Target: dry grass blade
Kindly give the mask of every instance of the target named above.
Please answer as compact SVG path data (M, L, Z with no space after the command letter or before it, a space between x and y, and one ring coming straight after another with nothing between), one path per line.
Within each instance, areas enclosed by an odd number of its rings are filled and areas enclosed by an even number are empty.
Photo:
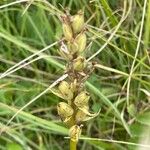
M58 83L66 78L67 78L68 74L65 74L63 75L54 82L47 88L42 92L34 98L31 100L25 105L15 113L7 123L6 126L8 126L15 117L24 109L32 103L43 95L47 92L52 88L58 84ZM2 134L3 130L4 132L5 127L0 130L0 134Z
M59 41L56 42L48 46L33 54L21 61L10 68L0 75L0 79L4 78L5 77L15 71L25 66L30 63L32 62L29 62L25 64L22 63L24 63L35 56L36 56L45 51L59 43ZM21 65L23 66L20 66ZM17 67L19 68L16 68Z
M91 142L94 141L99 141L113 143L121 144L135 146L145 148L150 148L150 145L145 144L141 144L130 142L115 140L109 139L105 139L93 138L83 137L78 138L81 140L86 140ZM70 139L70 137L63 137L66 139Z
M22 68L40 59L45 58L42 56L40 56L36 58L22 65L21 65L18 67L8 72L4 75L2 74L4 76L1 77L0 75L0 79L1 79L9 75Z
M5 4L1 6L0 5L0 9L2 9L16 4L30 1L31 0L17 0L17 1L6 4Z
M31 0L24 10L22 14L22 16L23 16L32 4L34 1L35 0Z
M95 67L100 68L104 70L110 71L121 75L126 76L128 77L129 75L127 73L117 70L113 68L108 67L100 64L96 64Z
M131 142L122 141L114 140L105 139L91 138L82 137L79 139L83 140L96 141L100 141L114 143L122 144L136 146L146 148L150 148L150 145L142 144L135 143Z
M108 44L112 39L120 27L121 25L127 17L131 9L132 1L130 1L130 6L126 14L127 1L125 1L124 4L124 9L121 20L120 21L113 32L108 39L104 45L95 53L90 57L86 60L89 61L99 54Z
M139 35L138 41L135 53L134 58L130 71L128 80L127 89L127 105L129 105L129 99L130 93L129 95L130 89L131 78L133 73L133 72L136 60L136 58L137 58L140 47L140 46L142 35L144 25L144 21L146 10L147 0L145 0L144 3L143 12L142 17L140 30Z

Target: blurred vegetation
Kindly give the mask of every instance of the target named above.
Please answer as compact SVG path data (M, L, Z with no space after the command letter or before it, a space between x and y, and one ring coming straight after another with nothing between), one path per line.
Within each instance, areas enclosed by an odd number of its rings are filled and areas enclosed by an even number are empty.
M87 59L101 48L106 43L106 47L95 57L90 61L96 61L99 66L95 70L88 80L87 87L92 96L91 104L92 110L96 112L101 107L101 112L99 116L88 122L83 129L83 135L91 138L88 140L84 139L80 140L78 147L81 150L87 149L88 150L140 150L139 146L132 146L129 142L137 143L146 144L150 144L150 51L150 0L110 0L112 1L104 0L59 0L39 1L35 0L27 2L21 2L11 5L14 0L1 0L0 3L0 92L0 128L4 130L0 137L0 150L59 150L68 149L68 140L63 138L68 135L68 131L59 118L56 111L56 105L61 100L49 91L31 104L15 117L7 127L5 127L8 121L16 112L44 90L57 79L64 74L63 68L66 62L60 56L58 52L59 44L52 47L32 58L33 62L27 65L28 61L24 62L25 66L20 67L18 70L13 69L7 72L5 72L8 69L31 55L61 39L62 37L62 30L59 18L67 7L72 15L76 13L79 9L84 9L88 32L88 38ZM127 144L116 143L112 142L98 141L100 139L112 139L127 142ZM118 25L120 24L119 28L110 41L107 41ZM126 14L126 18L120 23L124 10ZM142 23L142 18L143 14L145 18ZM137 46L138 42L140 45L138 50ZM4 72L8 73L4 76L2 76ZM131 82L128 81L131 74ZM144 143L141 137L145 137ZM146 138L149 138L149 141L146 143ZM39 59L34 61L35 57ZM91 140L95 137L97 140ZM140 31L143 26L142 33ZM140 32L142 34L140 39Z

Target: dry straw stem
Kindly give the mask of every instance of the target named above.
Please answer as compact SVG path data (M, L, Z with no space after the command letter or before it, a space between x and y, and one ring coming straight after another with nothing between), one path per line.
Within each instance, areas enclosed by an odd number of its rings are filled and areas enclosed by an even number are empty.
M129 76L127 73L117 70L113 68L108 67L100 64L96 64L95 67L99 68L112 72L125 76L129 77L127 76Z
M121 75L125 77L129 77L129 74L126 73L116 69L108 67L109 66L105 66L101 64L100 64L93 65L97 68L99 68L107 71L116 73ZM145 85L150 85L150 83L145 81L145 80L140 79L138 76L145 76L145 74L132 74L132 79L139 81L142 81L140 82L147 84ZM129 80L126 80L125 85L129 82L126 82ZM137 66L133 69L135 70L137 67Z

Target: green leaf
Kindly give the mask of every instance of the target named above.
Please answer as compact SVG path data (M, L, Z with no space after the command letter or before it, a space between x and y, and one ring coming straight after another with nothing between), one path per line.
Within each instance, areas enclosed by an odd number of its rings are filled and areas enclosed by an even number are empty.
M122 123L124 127L130 136L131 134L131 133L128 125L124 119L121 115L121 114L118 109L117 109L115 105L113 105L113 103L104 95L102 95L104 94L99 91L101 90L99 90L94 86L91 84L87 82L86 83L86 84L93 92L94 93L101 99L101 101L114 110L114 114Z
M146 112L142 114L137 117L137 121L145 125L146 125L150 126L150 112Z
M10 150L23 150L23 149L19 144L15 143L8 143L7 146L7 148L5 149Z
M67 134L68 132L68 130L66 128L56 124L51 121L48 121L44 119L38 117L26 112L22 111L18 114L18 118L19 117L24 120L29 122L37 126L39 126L46 129L56 132L58 132L62 134ZM16 113L19 110L15 108L2 103L0 103L0 109L4 109L10 111L10 114Z
M130 104L127 108L129 114L133 117L135 116L136 112L136 108L135 108L134 104Z

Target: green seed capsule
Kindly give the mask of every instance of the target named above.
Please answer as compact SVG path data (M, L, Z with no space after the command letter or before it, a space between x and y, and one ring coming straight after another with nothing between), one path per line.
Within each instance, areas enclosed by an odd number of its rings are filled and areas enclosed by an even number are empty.
M80 53L84 51L86 47L86 42L87 40L86 35L83 31L83 33L81 33L76 37L74 41L77 43L78 47L78 52Z
M71 41L73 37L72 29L71 28L69 24L65 22L64 21L62 27L63 25L63 31L65 38L67 41Z
M80 126L76 125L75 125L71 127L69 131L69 135L71 140L75 142L77 142L81 134L81 130Z
M64 119L71 117L73 114L73 110L71 106L64 102L60 102L57 106L57 109L58 113L62 119L62 120L66 120Z
M58 88L59 90L62 94L67 100L71 100L73 97L73 92L71 91L69 83L65 82L67 81L63 81L59 84Z
M83 11L80 10L77 15L74 16L72 21L72 25L73 31L74 33L78 33L81 32L84 26L84 15Z
M85 66L85 58L83 57L80 57L76 58L73 62L73 69L76 71L83 71L83 70Z
M75 98L74 103L77 107L81 108L87 106L88 104L88 102L90 98L89 93L85 91L82 92Z

